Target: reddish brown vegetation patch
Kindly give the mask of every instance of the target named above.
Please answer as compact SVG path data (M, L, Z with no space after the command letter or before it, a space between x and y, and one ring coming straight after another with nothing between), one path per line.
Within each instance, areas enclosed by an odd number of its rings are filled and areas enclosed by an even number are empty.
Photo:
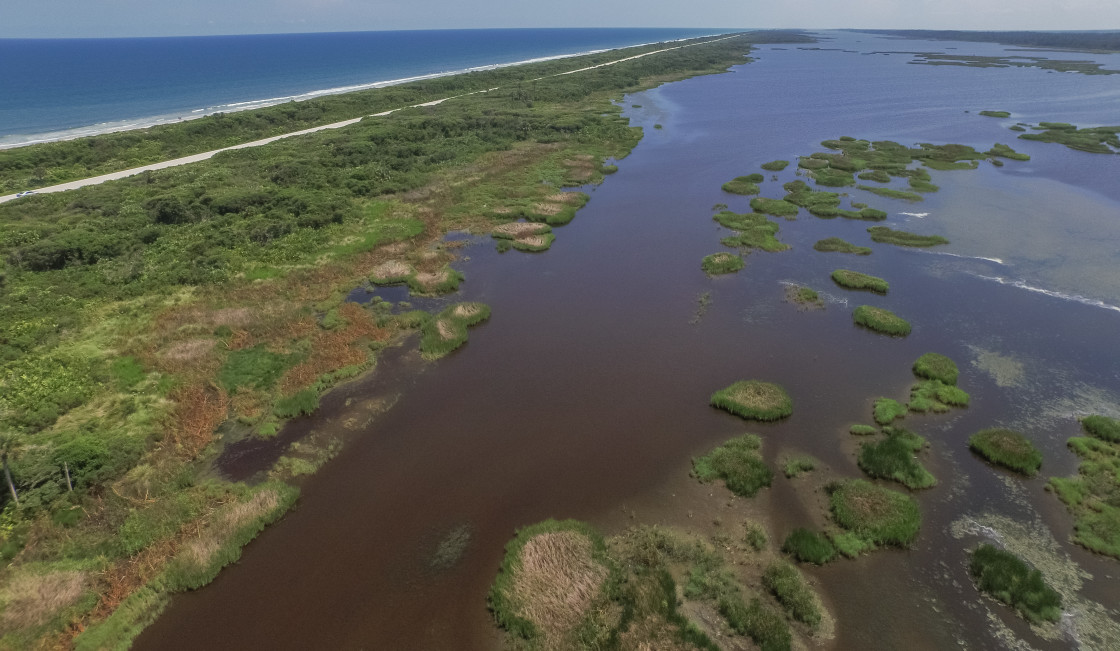
M368 349L362 341L383 341L391 334L388 330L378 327L371 316L357 304L348 302L339 307L339 315L347 324L345 328L332 331L319 330L311 336L311 353L305 361L289 369L281 379L280 388L282 393L289 394L310 386L322 375L348 366L365 364L368 358Z

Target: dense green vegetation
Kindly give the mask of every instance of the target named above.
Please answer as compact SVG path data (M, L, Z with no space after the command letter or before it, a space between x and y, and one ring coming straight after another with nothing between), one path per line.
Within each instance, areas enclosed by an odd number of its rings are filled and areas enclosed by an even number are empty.
M763 585L773 594L793 619L815 628L821 623L821 610L816 596L796 568L786 562L776 562L767 567L762 576Z
M1011 430L1000 428L992 428L978 432L969 438L969 447L978 454L990 462L1029 476L1037 473L1042 463L1042 454L1025 436Z
M1093 153L1107 154L1116 153L1120 146L1120 126L1109 126L1085 128L1080 129L1073 125L1065 123L1041 122L1037 128L1042 131L1038 133L1023 133L1018 137L1021 139L1063 144L1072 149Z
M693 470L696 477L705 483L721 478L730 491L744 497L753 497L761 488L770 486L773 474L760 455L761 439L755 434L745 434L728 441L708 454L693 460Z
M761 168L768 171L782 171L789 165L789 161L783 160L775 160L762 164Z
M757 184L762 182L764 179L761 174L754 173L746 176L737 177L721 186L725 192L742 195L753 195L758 194L760 190Z
M782 419L792 414L792 400L786 391L780 385L756 380L742 380L714 393L710 400L711 405L726 410L743 418L762 421L772 421Z
M834 282L838 285L845 288L857 290L866 290L882 294L888 293L889 287L889 283L884 279L854 271L843 269L838 269L832 272L831 276Z
M899 230L895 230L885 226L875 226L868 229L872 240L876 242L893 244L898 246L921 247L927 247L950 243L946 238L939 236L921 235Z
M817 466L817 460L811 456L805 455L795 455L786 458L782 463L784 473L787 478L794 478L804 473L813 471Z
M953 360L943 355L933 352L924 354L916 360L913 366L913 372L918 377L942 382L948 385L956 385L959 374L959 370Z
M895 400L883 397L876 399L873 405L873 417L876 423L883 426L893 423L896 419L905 417L907 413L907 406Z
M921 195L913 192L888 188L860 185L859 184L858 189L864 190L880 196L914 202L922 201Z
M972 552L969 565L969 570L979 590L1012 607L1029 621L1035 624L1058 621L1062 614L1062 600L1060 595L1044 581L1040 571L1032 568L1012 553L987 544L982 544Z
M709 255L704 257L701 266L703 271L710 275L715 275L732 273L741 270L744 266L744 262L740 256L724 252Z
M1021 161L1026 161L1030 160L1030 156L1027 154L1017 152L1009 146L1000 143L996 143L987 153L989 156L1006 158Z
M788 285L786 289L786 299L803 307L808 308L824 308L824 301L820 296L818 292L809 287L798 285Z
M870 255L871 251L870 247L863 247L852 244L838 237L833 237L821 240L814 244L814 249L823 252L834 252L849 253L859 255Z
M499 78L523 83L255 148L224 152L209 160L64 193L39 195L0 205L0 253L5 265L0 300L0 421L18 504L5 496L0 546L11 571L53 575L85 562L97 573L93 599L60 610L46 636L70 626L97 647L124 645L161 608L169 589L153 577L174 570L191 585L212 573L187 569L185 532L213 532L202 558L222 560L243 541L240 527L220 527L226 506L251 497L240 484L204 482L218 449L214 433L225 422L224 439L275 435L284 419L313 411L321 392L371 366L377 351L399 332L420 329L424 353L442 354L484 310L463 315L455 304L439 314L398 313L381 301L362 306L343 299L369 278L400 281L425 294L446 291L463 280L451 266L456 249L441 236L454 228L486 232L521 219L557 225L569 220L587 196L561 190L601 180L604 159L623 157L640 138L609 101L627 91L696 74L715 73L743 60L751 39L735 38L554 78L536 77L646 50L640 49L508 69L496 76L448 78L453 88L494 87ZM178 155L212 147L270 134L275 116L295 111L277 132L441 96L448 86L422 84L197 121L162 129L5 151L0 168L21 186L29 168L42 164L54 183L57 166L80 176ZM292 501L280 493L252 504L253 521L276 519ZM314 469L321 455L309 450L307 460L290 453L273 471L285 478ZM139 137L151 142L149 154L130 151ZM361 109L321 109L335 100ZM97 155L83 160L75 147Z
M984 116L998 118L1009 118L1011 115L1011 113L1007 111L985 110L979 111L979 115Z
M881 34L918 39L1001 43L999 44L1044 48L1056 48L1076 50L1120 51L1120 34L1113 31L971 31L951 30L855 30L862 32Z
M420 351L426 358L433 359L446 355L466 343L468 336L468 328L478 324L490 317L490 307L481 303L458 303L449 306L436 315L426 319L421 329Z
M958 387L944 383L938 380L926 380L916 383L911 389L910 398L907 406L910 411L919 412L947 412L953 407L967 407L970 401L970 397L968 393Z
M1075 518L1073 540L1093 551L1120 559L1120 421L1099 415L1082 418L1082 427L1088 436L1069 438L1068 445L1081 460L1076 478L1051 478L1048 485L1067 506Z
M785 250L790 247L774 238L779 230L779 225L767 219L762 213L748 213L740 214L728 211L722 211L712 218L725 227L736 231L735 235L722 238L720 242L726 246L737 247L755 248L770 252L777 252Z
M931 487L937 483L935 478L917 461L916 456L926 445L925 439L907 430L899 428L884 428L885 438L878 441L865 443L861 446L858 456L858 466L872 478L894 480L911 489L919 489Z
M864 424L852 424L849 429L850 434L857 436L866 436L878 434L881 431L876 427ZM891 422L895 419L892 417Z
M787 537L783 544L782 551L800 562L805 562L822 565L827 563L835 558L837 551L833 545L826 536L803 528L795 528Z
M911 324L887 309L863 305L856 308L853 312L853 319L854 323L879 333L895 336L908 336L911 331Z
M781 199L773 199L761 197L755 197L750 203L752 210L761 213L782 217L795 217L798 213L798 206Z

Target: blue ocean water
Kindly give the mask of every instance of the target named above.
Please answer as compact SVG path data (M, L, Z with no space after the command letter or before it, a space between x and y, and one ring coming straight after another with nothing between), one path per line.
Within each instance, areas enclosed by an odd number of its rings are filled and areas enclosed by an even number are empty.
M206 113L252 107L327 91L472 68L718 33L719 29L518 29L399 31L189 37L100 39L0 39L0 146L148 125Z

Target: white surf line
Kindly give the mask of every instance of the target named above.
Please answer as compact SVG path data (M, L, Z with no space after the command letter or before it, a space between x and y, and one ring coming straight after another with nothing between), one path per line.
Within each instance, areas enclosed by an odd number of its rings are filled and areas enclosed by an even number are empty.
M129 177L141 173L185 165L209 159L221 152L263 146L283 139L305 135L325 130L342 128L359 122L366 117L383 117L404 109L435 106L452 99L480 93L490 92L502 88L496 87L387 110L382 112L338 122L319 126L179 158L56 185L33 189L34 194L43 194L67 191ZM590 70L640 58L648 55L726 40L738 36L733 35L716 39L653 51L580 69L559 73L531 80L536 81ZM0 196L0 204L17 198L17 194Z
M1011 280L1004 277L975 274L969 274L982 279L1040 294L1050 297L1113 311L1120 312L1120 307L1095 299L1073 294L1067 294L1030 285L1020 280Z

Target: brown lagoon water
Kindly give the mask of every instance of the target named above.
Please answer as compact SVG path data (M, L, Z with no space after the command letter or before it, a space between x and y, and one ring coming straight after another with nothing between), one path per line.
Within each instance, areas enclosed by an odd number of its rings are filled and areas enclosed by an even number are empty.
M1013 122L1120 123L1120 77L908 64L910 55L866 54L880 49L1000 54L1001 46L890 40L855 34L829 34L843 51L764 46L751 64L625 98L628 114L648 135L544 254L496 253L486 238L463 250L466 282L454 300L482 300L494 308L490 321L472 331L468 346L436 364L422 364L406 349L393 354L374 373L333 393L315 416L291 424L281 436L285 443L311 431L350 431L342 454L305 482L298 508L248 546L242 559L203 591L176 597L165 614L136 641L140 649L223 648L485 649L501 644L485 609L485 595L514 529L550 517L588 519L610 535L635 522L680 522L694 507L688 459L745 430L762 434L768 461L791 449L812 453L838 476L860 477L847 425L870 420L870 402L879 395L905 399L914 358L932 349L956 359L973 406L938 416L910 415L905 424L932 441L924 460L941 484L917 495L925 521L914 550L879 553L809 569L839 621L833 648L1003 648L1002 636L1020 637L1036 649L1117 648L1120 566L1067 543L1072 519L1043 487L1047 477L1076 470L1064 440L1078 432L1077 415L1120 410L1120 191L1120 158L1075 152L1058 145L1014 141ZM715 202L745 212L748 199L721 193L720 184L767 161L819 152L819 141L843 135L915 143L1011 144L1034 160L971 171L931 172L941 191L914 205L852 191L853 199L890 211L889 226L950 237L953 244L927 252L876 245L868 258L814 252L811 244L832 235L865 245L867 223L802 216L782 223L779 238L794 248L777 254L753 253L739 274L711 279L700 272L700 258L721 249L722 229L709 218ZM1058 635L1045 640L999 606L979 599L966 574L966 552L985 536L1027 546L1051 576L1068 578L1067 616ZM778 381L794 396L795 414L780 424L750 425L706 405L711 392L743 377ZM1023 481L992 470L967 451L968 435L993 425L1015 426L1037 442L1046 458L1041 478ZM743 507L770 510L776 540L817 516L817 507L782 477ZM890 339L853 327L850 312L862 302L887 307L915 324L908 339ZM882 297L836 289L827 275L842 266L888 278L892 292ZM267 446L235 449L221 463L232 476L249 476L279 451ZM829 299L825 311L802 312L783 300L784 282L808 284ZM468 531L470 540L455 564L432 565L441 539ZM377 398L394 398L391 409L362 427L352 427ZM781 197L781 183L797 177L791 167L763 185L763 196ZM978 117L981 108L1013 111L1010 121ZM698 296L711 291L708 311L694 324ZM1120 55L1094 55L1116 67Z

